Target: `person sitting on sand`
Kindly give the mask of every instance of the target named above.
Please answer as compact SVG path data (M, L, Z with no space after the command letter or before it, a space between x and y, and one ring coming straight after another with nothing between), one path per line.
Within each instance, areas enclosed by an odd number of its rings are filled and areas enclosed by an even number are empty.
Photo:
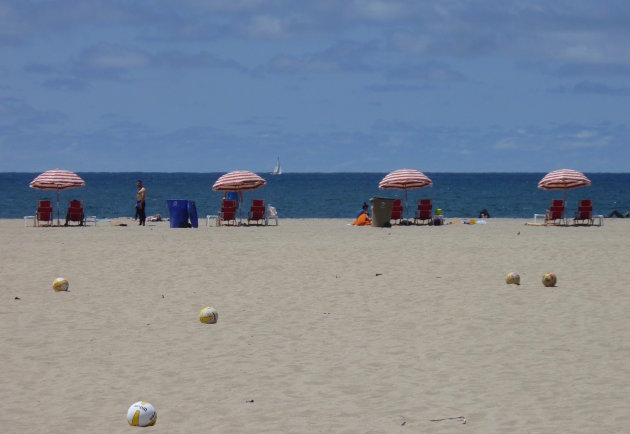
M356 218L360 217L363 213L367 214L369 218L369 205L365 202L364 202L361 209L359 211L356 216Z
M481 210L479 214L479 218L490 218L489 212L485 208Z
M616 217L619 218L629 218L630 216L630 211L628 211L624 214L621 213L617 210L613 210L608 216L608 218Z
M366 226L371 225L371 220L369 216L369 208L368 204L364 202L364 203L355 220L352 224L352 225L361 226Z

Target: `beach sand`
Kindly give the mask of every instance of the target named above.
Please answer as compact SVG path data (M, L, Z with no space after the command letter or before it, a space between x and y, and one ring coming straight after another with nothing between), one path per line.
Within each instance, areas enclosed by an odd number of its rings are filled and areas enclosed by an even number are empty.
M607 220L603 227L528 227L519 219L489 219L487 225L454 224L438 227L359 228L347 226L348 220L281 220L278 227L206 227L172 230L166 222L154 223L117 227L105 222L89 228L32 228L17 220L0 220L2 276L0 318L0 430L5 433L134 432L125 419L128 406L139 399L150 401L158 411L157 424L145 432L158 433L214 432L219 433L404 433L432 432L455 433L609 433L630 431L630 275L628 271L630 220ZM220 316L216 325L202 325L197 317L204 306L215 306ZM70 281L70 292L53 292L53 279L61 275ZM557 273L558 286L546 289L540 282L545 272ZM505 275L512 270L521 274L521 286L505 285Z

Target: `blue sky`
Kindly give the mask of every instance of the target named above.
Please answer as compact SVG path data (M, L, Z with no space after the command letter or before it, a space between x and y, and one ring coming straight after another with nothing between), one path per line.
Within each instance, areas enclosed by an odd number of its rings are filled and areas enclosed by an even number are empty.
M428 172L545 171L566 167L591 172L630 172L630 3L623 1L536 1L300 0L226 0L136 1L128 0L0 1L0 171L40 171L57 167L80 171L160 171L209 172L239 169L270 172L278 155L286 172L384 172L406 166Z

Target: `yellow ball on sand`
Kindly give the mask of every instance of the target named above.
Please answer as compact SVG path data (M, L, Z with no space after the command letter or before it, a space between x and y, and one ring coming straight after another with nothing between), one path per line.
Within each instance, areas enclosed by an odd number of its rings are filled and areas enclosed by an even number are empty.
M69 285L68 280L64 278L60 277L59 277L57 278L56 278L53 284L53 289L58 292L63 291L68 291Z
M138 401L130 406L127 414L127 418L129 425L143 427L152 426L156 423L157 417L157 413L153 405L145 401Z
M511 272L507 274L506 281L507 284L513 284L520 285L520 277L518 273L514 272Z
M217 322L218 318L218 313L215 308L211 307L206 307L201 310L200 315L200 321L205 324L213 324Z
M557 278L555 274L553 273L546 273L543 277L542 282L545 287L551 287L555 286L557 282Z

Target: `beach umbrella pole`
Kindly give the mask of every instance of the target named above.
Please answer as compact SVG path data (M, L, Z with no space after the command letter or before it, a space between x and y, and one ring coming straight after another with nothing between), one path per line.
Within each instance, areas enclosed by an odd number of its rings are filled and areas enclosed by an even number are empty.
M59 193L59 189L57 189L57 206L58 222L57 222L59 227L60 223L60 213L59 209L60 205Z
M237 189L238 201L240 202L239 209L239 226L242 226L242 207L243 203L240 199L242 194L241 195L240 189Z

